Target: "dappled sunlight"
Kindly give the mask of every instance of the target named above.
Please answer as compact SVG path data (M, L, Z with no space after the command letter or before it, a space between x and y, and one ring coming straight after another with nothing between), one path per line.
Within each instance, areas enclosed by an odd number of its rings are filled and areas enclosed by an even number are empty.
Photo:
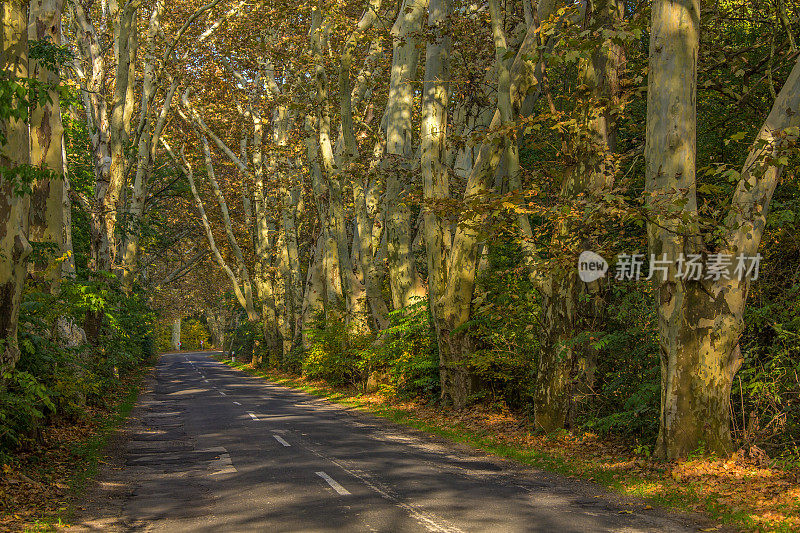
M357 530L648 531L730 528L800 530L800 3L781 0L648 0L642 1L462 0L17 0L1 2L0 75L0 529L52 529L72 512L68 495L103 519L89 529L353 531ZM85 490L98 475L101 498Z
M208 388L186 388L170 393L170 396L189 396L198 394L203 393L209 390Z
M771 465L763 456L743 450L726 459L696 458L670 463L649 460L624 443L610 441L590 432L568 432L546 435L533 433L529 420L508 411L477 405L460 412L451 412L416 401L402 401L377 394L362 394L352 390L332 388L324 383L275 372L268 372L271 382L305 389L364 409L399 422L439 433L451 439L466 442L481 448L534 465L611 486L624 493L650 499L654 504L665 503L696 511L715 513L739 513L761 527L768 529L778 524L800 528L800 482L793 473Z

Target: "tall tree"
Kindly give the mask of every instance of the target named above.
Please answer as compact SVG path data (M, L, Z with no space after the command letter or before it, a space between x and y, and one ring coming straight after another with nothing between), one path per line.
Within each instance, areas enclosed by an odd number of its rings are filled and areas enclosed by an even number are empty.
M27 101L18 96L26 93L28 73L28 51L27 12L28 2L24 0L2 1L2 33L0 37L0 87L7 96L0 104L0 195L0 371L4 372L13 368L20 355L17 338L18 320L21 293L26 273L25 260L32 250L27 236L30 199L24 192L25 179L30 175L30 140L27 119Z
M91 217L91 231L92 269L97 270L111 271L117 268L117 240L116 229L120 196L124 183L126 169L125 144L130 138L132 117L134 105L135 61L138 44L138 28L136 22L136 14L143 1L139 0L124 2L121 6L114 1L109 8L100 11L100 22L103 27L111 29L113 42L113 58L115 66L113 88L110 96L106 95L105 84L107 73L105 48L91 9L91 4L85 4L78 0L69 0L78 40L78 48L81 58L78 71L82 73L82 93L94 161L95 183ZM108 100L112 105L109 113Z
M486 211L481 209L464 209L460 214L448 261L448 282L439 307L441 315L438 319L437 331L441 362L442 395L458 407L463 407L477 386L477 380L468 369L466 357L473 349L473 340L464 326L470 320L472 301L475 289L481 243L480 236L486 221ZM539 24L529 27L510 67L504 66L505 54L496 54L496 63L501 73L507 68L509 72L499 79L498 90L502 91L490 125L490 131L498 132L505 119L515 121L524 103L540 94L544 69L544 55L537 56L536 50L539 46ZM493 190L496 171L509 146L491 135L481 144L477 157L468 177L463 197L464 204L469 205ZM539 19L547 19L556 7L550 0L542 0L539 4ZM546 44L552 46L554 37L550 37Z
M588 386L596 354L588 342L574 342L578 335L599 327L604 307L601 280L585 283L578 279L574 268L581 250L591 245L572 221L565 219L558 222L553 238L552 248L569 257L567 262L557 262L541 277L539 287L542 305L542 336L535 389L534 410L536 427L548 431L563 428L574 413L574 395ZM612 37L615 28L622 20L622 3L615 0L587 1L582 24L583 30L600 36L588 55L578 62L577 92L574 111L567 119L576 126L567 143L564 158L569 161L560 189L560 195L564 201L573 201L586 196L599 199L609 191L614 182L616 167L614 152L616 148L615 100L619 94L618 75L622 50Z
M700 27L700 2L660 0L653 2L648 83L646 161L646 190L651 222L647 225L651 256L668 263L670 271L655 276L661 370L661 416L656 452L667 460L685 456L701 447L723 455L731 451L729 398L733 380L742 362L739 340L744 328L744 309L747 295L771 199L787 159L788 145L796 138L800 124L800 63L796 63L751 147L718 242L701 233L697 203L696 166L696 80ZM697 254L707 266L716 263L717 276L687 277L679 270L689 254Z
M49 102L39 101L32 108L30 118L31 165L43 171L43 176L34 183L31 198L30 223L30 237L31 242L48 243L51 247L47 256L49 264L45 270L45 277L50 283L50 289L55 291L62 269L54 262L68 251L64 239L64 163L62 159L63 130L58 90L59 72L48 67L46 62L31 60L30 76L46 87ZM29 14L28 37L30 41L37 41L44 46L59 46L61 42L61 18L64 0L34 0L30 6Z
M413 82L416 75L419 53L417 46L419 35L424 25L427 0L404 0L391 31L393 42L393 54L385 119L386 147L387 157L384 161L383 170L386 176L386 195L387 209L386 220L389 274L393 306L397 309L415 303L417 299L425 297L425 289L417 270L411 248L411 212L405 182L413 166L412 121L414 98Z

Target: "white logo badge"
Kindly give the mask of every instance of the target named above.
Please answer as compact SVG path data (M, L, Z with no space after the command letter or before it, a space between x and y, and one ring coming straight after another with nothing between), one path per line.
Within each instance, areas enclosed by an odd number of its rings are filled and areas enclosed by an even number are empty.
M590 283L603 277L606 273L608 269L608 263L602 256L590 251L583 251L578 258L578 274L580 279L586 283Z

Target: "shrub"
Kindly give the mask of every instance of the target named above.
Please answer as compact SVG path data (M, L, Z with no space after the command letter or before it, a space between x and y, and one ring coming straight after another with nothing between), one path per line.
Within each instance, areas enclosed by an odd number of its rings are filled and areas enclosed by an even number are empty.
M310 330L311 348L306 352L302 367L302 371L305 376L314 379L322 379L334 385L356 385L364 381L361 361L365 356L361 352L368 339L347 335L347 327L344 321L330 322L326 323L318 319Z
M479 279L479 288L473 301L474 319L465 326L470 328L475 342L475 349L469 358L469 366L481 381L482 389L474 399L482 398L496 404L503 404L515 408L529 408L531 401L539 342L538 338L539 300L527 273L520 246L512 241L498 240L490 249L488 266Z
M18 340L20 348L20 358L13 371L6 373L0 382L0 455L34 441L42 426L55 418L77 420L85 416L87 406L101 404L105 397L104 393L117 382L120 376L139 366L153 355L152 327L155 317L140 293L123 294L117 287L115 278L109 276L93 282L63 281L58 295L38 290L34 282L28 285L20 307ZM90 315L103 317L94 345L67 346L54 325L60 319L78 325Z
M430 311L427 302L420 302L405 308L394 311L389 315L390 325L384 332L374 348L366 351L362 365L363 373L368 376L374 372L385 375L386 379L381 388L386 393L400 397L422 397L433 398L438 397L440 391L439 358Z
M578 421L583 427L605 434L613 433L628 439L654 443L657 435L660 405L660 371L656 328L655 306L649 285L641 286L634 283L613 283L609 292L608 319L605 332L600 334L595 346L601 350L598 357L594 393L579 405Z
M52 401L50 392L45 385L34 377L31 373L15 370L2 375L6 387L0 389L0 458L4 455L5 451L15 449L27 443L40 425L47 414L54 412L56 408Z

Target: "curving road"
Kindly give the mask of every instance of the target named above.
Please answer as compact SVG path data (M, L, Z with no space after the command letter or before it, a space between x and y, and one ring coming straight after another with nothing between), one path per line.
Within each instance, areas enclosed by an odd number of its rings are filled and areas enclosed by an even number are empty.
M76 531L155 531L162 532L275 531L310 532L320 531L543 532L696 532L701 526L691 518L658 510L646 510L643 502L616 496L592 484L538 471L428 436L247 375L212 360L206 352L162 355L153 379L140 400L90 498Z

